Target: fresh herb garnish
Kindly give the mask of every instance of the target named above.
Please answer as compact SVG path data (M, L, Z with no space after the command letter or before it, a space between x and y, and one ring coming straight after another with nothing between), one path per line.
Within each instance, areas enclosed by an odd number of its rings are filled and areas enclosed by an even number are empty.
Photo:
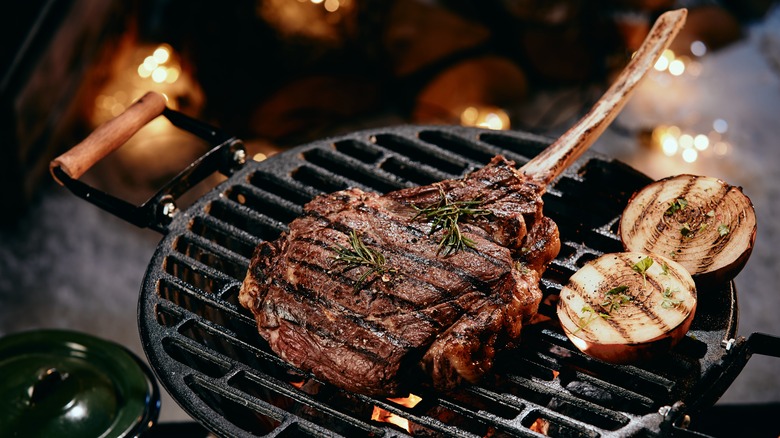
M422 217L431 222L431 228L428 234L433 234L440 230L443 230L443 236L439 243L438 255L443 250L445 256L458 251L466 247L473 248L475 244L474 241L463 235L460 229L459 222L463 216L478 216L490 214L489 210L478 208L483 202L477 199L473 200L449 202L444 192L441 192L441 200L436 204L423 208L413 205L417 213L412 220Z
M680 231L681 235L688 238L693 238L696 233L704 231L708 226L708 224L703 222L699 226L695 231L691 228L690 224L686 222L683 225Z
M635 298L624 293L629 289L627 285L621 285L604 292L604 299L599 303L599 307L604 311L597 311L588 305L583 306L581 310L582 314L577 323L578 329L573 333L576 333L585 328L597 318L601 318L607 320L612 318L611 313L619 309L623 305Z
M642 275L645 283L646 281L646 271L654 264L654 260L649 256L642 259L631 267L636 272Z
M728 225L724 224L720 224L718 227L718 232L720 236L724 236L728 234L730 231L730 229Z
M584 329L591 323L596 319L600 317L606 320L612 318L609 314L602 312L598 312L588 305L582 307L581 311L583 314L578 320L577 325L578 329L572 333L575 334Z
M670 309L676 307L684 301L681 299L674 299L674 294L679 291L676 289L672 290L670 287L666 287L662 294L663 295L663 299L661 303L661 306L666 309Z
M685 208L688 204L687 200L683 198L678 198L673 201L667 209L664 214L671 217L675 213Z
M663 261L661 265L662 269L662 275L669 275L669 266L664 262Z
M394 268L390 268L386 267L386 259L383 254L366 246L363 242L357 235L355 231L351 229L349 239L351 248L344 247L340 245L335 249L337 255L334 259L334 263L342 263L346 264L346 270L360 266L365 266L369 268L358 279L353 286L356 291L361 289L367 278L373 274L381 277L388 273L393 274L398 271Z
M605 299L599 303L600 307L604 309L609 314L613 311L618 310L623 305L634 299L635 298L624 293L629 287L625 285L621 285L609 290L610 291L605 292Z

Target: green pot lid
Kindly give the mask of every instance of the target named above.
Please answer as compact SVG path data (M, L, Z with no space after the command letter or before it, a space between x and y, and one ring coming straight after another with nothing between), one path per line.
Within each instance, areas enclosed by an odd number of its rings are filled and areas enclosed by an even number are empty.
M151 427L159 414L159 391L147 367L132 353L120 345L82 333L62 330L38 330L9 335L0 339L0 437L113 437L136 436Z

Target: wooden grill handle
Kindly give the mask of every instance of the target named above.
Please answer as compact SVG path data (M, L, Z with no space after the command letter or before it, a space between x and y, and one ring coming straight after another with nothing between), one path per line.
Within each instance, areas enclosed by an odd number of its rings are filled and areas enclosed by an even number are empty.
M163 112L166 106L166 97L159 93L153 92L148 92L118 116L101 125L82 141L50 162L49 168L52 175L59 184L64 184L55 176L54 169L60 167L71 179L78 179L96 163L121 146L135 134L140 129Z

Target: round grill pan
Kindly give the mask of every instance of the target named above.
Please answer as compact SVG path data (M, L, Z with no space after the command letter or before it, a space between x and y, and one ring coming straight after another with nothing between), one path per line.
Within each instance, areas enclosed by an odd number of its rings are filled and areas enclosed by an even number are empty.
M545 298L540 309L541 322L525 328L521 347L500 354L492 375L481 385L466 386L447 394L422 391L415 407L344 391L312 378L279 359L259 336L252 315L238 304L238 293L253 250L259 242L277 237L315 195L355 186L381 192L463 176L500 153L522 165L551 143L547 138L524 133L446 126L403 126L361 131L296 147L261 162L247 161L240 141L171 109L162 111L175 125L205 139L215 147L185 170L141 207L135 207L86 185L54 166L53 175L74 193L139 226L149 226L164 235L151 260L141 288L138 311L139 330L147 357L162 385L188 413L219 436L537 436L541 426L548 436L586 437L685 434L685 417L711 405L720 397L754 351L777 349L776 340L758 335L736 339L737 297L733 282L699 291L699 305L690 332L672 352L650 363L616 366L588 357L577 350L555 324L554 298L575 270L601 254L623 250L616 233L618 219L631 194L651 179L620 162L588 152L547 189L544 212L560 226L562 249L541 280ZM228 178L183 211L175 210L175 199L216 170ZM371 419L379 411L381 419L401 418L400 425Z

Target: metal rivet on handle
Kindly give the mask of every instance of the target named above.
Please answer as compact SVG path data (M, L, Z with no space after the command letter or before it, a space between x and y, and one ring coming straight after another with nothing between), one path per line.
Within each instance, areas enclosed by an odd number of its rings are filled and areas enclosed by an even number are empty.
M676 402L674 406L666 405L659 408L658 414L662 416L664 422L675 420L670 416L675 416L684 409L684 405L680 402ZM689 415L685 414L680 418L678 427L683 429L687 429L690 425L691 419Z
M239 149L233 152L233 160L238 164L242 165L246 163L247 155L245 150L243 149Z
M177 208L174 202L170 201L163 203L162 210L162 214L167 217L169 218L173 218L173 217L177 211Z
M729 338L731 339L725 339L721 341L721 345L728 353L733 348L736 342L737 341L733 338Z

